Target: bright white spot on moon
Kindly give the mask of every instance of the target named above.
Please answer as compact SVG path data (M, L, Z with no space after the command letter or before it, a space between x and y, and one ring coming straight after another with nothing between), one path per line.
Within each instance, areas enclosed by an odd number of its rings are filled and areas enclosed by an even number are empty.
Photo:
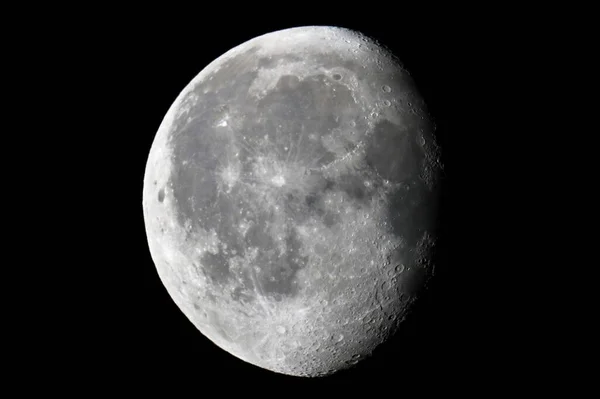
M283 176L279 175L276 176L272 178L274 179L271 180L274 185L278 187L282 187L285 183L285 180Z
M277 326L276 329L279 334L285 334L286 332L286 328L282 326Z
M248 230L251 227L250 224L246 221L245 220L241 222L239 226L239 230L242 235L245 236Z
M227 187L227 192L229 193L238 180L240 175L240 169L239 165L231 164L225 166L221 172L221 178L223 182Z

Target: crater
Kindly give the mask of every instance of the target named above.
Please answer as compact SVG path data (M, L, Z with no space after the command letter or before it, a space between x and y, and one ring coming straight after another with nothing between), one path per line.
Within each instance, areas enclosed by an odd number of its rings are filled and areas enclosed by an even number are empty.
M161 204L164 201L165 195L164 189L160 189L158 192L158 200Z

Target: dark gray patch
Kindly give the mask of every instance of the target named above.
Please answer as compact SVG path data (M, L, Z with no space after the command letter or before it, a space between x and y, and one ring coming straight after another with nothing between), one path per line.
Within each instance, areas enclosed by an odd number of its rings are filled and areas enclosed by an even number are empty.
M321 216L323 215L326 209L324 202L324 193L332 188L329 188L322 191L309 192L305 197L304 200L307 210L307 212ZM331 183L331 187L334 187L334 183L328 182Z
M164 189L160 189L158 193L158 200L161 204L164 200L165 194Z
M437 197L431 194L422 181L418 178L414 178L409 181L406 181L403 187L397 190L390 195L389 204L387 211L389 221L394 234L404 239L408 248L414 248L421 238L424 231L429 229L434 226L435 221ZM408 263L413 255L409 254L405 254Z
M254 57L257 49L252 48L225 62L219 70L208 74L206 78L194 87L193 93L199 97L197 103L179 117L174 123L172 132L168 142L173 149L173 171L169 180L172 187L178 221L181 225L188 219L195 229L202 220L202 227L207 230L212 227L217 228L220 223L215 208L219 202L215 171L227 158L231 140L214 127L226 113L244 113L246 107L252 108L252 101L248 94L248 89L256 77Z
M325 207L320 197L313 196L309 199L308 204L308 214L312 215L316 219L322 221L325 226L330 227L334 225L339 223L341 219L340 216L325 209Z
M321 197L314 193L310 193L312 194L307 195L305 199L306 204L308 208L313 209L319 204L319 201Z
M333 74L332 77L335 80L341 80L342 76L339 74Z
M294 190L288 193L287 194L284 199L285 209L286 215L291 218L298 222L302 222L309 216L306 211L305 193L303 193L299 190Z
M340 216L336 214L329 212L327 212L323 217L323 222L327 227L331 227L336 224L340 222Z
M321 177L308 193L306 193L303 199L304 201L303 214L307 217L313 217L323 222L328 228L340 222L340 218L339 216L328 211L324 202L325 194L329 191L336 190L337 188L336 184L333 180L326 179L320 175Z
M267 222L268 220L266 213L263 213L254 223L248 230L246 234L245 242L247 247L258 247L259 249L266 250L272 249L274 246L274 242L273 238L268 230Z
M339 177L335 182L335 186L345 193L351 198L359 202L367 202L371 195L364 185L364 179L356 175L351 174L347 174Z
M214 177L214 171L222 154L222 145L217 140L211 141L203 139L200 135L194 135L190 134L179 138L175 151L173 166L173 172L170 177L177 214L178 221L181 226L189 219L195 228L200 220L205 220L206 213L211 213L211 209L217 201L217 184Z
M424 284L428 277L426 269L418 266L412 266L404 272L401 281L400 288L401 292L405 294L410 296L414 296L418 295L423 288Z
M422 149L418 146L414 139L415 132L411 129L403 128L385 120L378 123L375 127L373 135L367 146L366 157L367 162L381 177L394 183L398 183L417 175L424 156Z
M268 133L281 159L299 161L309 168L317 168L330 162L335 158L322 145L320 141L320 135L328 134L333 129L340 126L340 115L352 114L353 107L357 117L361 111L356 105L348 88L340 84L331 84L327 76L320 74L300 80L295 76L290 75L282 76L273 90L267 93L258 103L259 120L262 121L257 130L261 136ZM317 140L308 139L311 134L318 134Z
M388 196L387 218L391 224L392 232L406 242L408 248L413 248L421 238L423 231L430 229L435 223L437 195L429 191L424 182L419 178L420 169L425 157L423 150L418 144L415 138L420 126L414 118L406 117L404 127L395 125L388 121L383 121L377 124L372 138L367 146L366 161L379 176L394 183L402 183L400 187ZM412 255L404 254L409 257Z
M297 294L299 288L295 282L295 276L298 271L306 266L309 257L301 257L300 250L302 245L296 234L294 229L288 228L285 241L286 241L287 251L280 255L274 245L270 251L265 251L260 253L257 260L259 271L256 275L256 279L259 285L256 289L257 292L270 297L292 297Z

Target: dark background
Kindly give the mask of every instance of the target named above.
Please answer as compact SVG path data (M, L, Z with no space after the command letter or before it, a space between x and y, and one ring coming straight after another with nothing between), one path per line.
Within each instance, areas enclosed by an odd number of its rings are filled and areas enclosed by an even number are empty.
M350 6L342 2L329 12L315 8L301 16L290 4L289 9L265 7L246 12L231 5L231 10L174 9L166 5L153 10L82 10L80 16L55 25L56 34L47 40L48 60L62 65L53 90L60 90L67 79L73 94L65 106L77 108L76 134L70 137L71 155L84 171L68 166L74 198L67 205L77 220L69 240L73 258L86 260L69 262L71 288L60 308L65 318L61 327L53 348L64 362L49 361L48 373L56 373L55 383L112 391L125 387L140 392L153 392L155 385L166 384L201 394L211 391L251 395L269 392L286 395L302 388L381 392L414 389L442 394L452 387L491 393L517 376L504 366L506 320L491 289L503 283L495 272L503 268L497 240L510 240L494 227L503 216L500 205L506 198L500 189L507 178L490 159L497 155L500 138L491 133L494 121L488 114L497 105L488 94L506 87L501 75L507 50L496 37L511 27L492 28L485 12L475 21L456 8L451 14L401 8L397 11L357 9L349 17L339 11ZM372 37L395 52L413 76L435 121L445 163L436 274L398 336L356 367L330 377L310 379L281 375L247 364L214 345L193 326L173 303L157 274L148 249L143 222L141 196L146 159L154 136L171 103L196 74L226 51L260 34L302 25L332 25L354 29Z

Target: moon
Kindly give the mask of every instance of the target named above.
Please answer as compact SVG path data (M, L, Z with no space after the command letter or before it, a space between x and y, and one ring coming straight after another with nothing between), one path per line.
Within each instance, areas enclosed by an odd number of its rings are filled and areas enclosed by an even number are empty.
M374 349L395 334L425 283L433 275L432 250L436 242L435 225L442 165L434 125L412 77L393 54L377 42L357 32L339 27L309 26L271 32L238 45L208 65L181 92L164 117L151 146L145 170L142 205L149 249L159 276L172 299L198 330L221 349L255 366L288 375L312 377L328 375L350 367L371 355Z

